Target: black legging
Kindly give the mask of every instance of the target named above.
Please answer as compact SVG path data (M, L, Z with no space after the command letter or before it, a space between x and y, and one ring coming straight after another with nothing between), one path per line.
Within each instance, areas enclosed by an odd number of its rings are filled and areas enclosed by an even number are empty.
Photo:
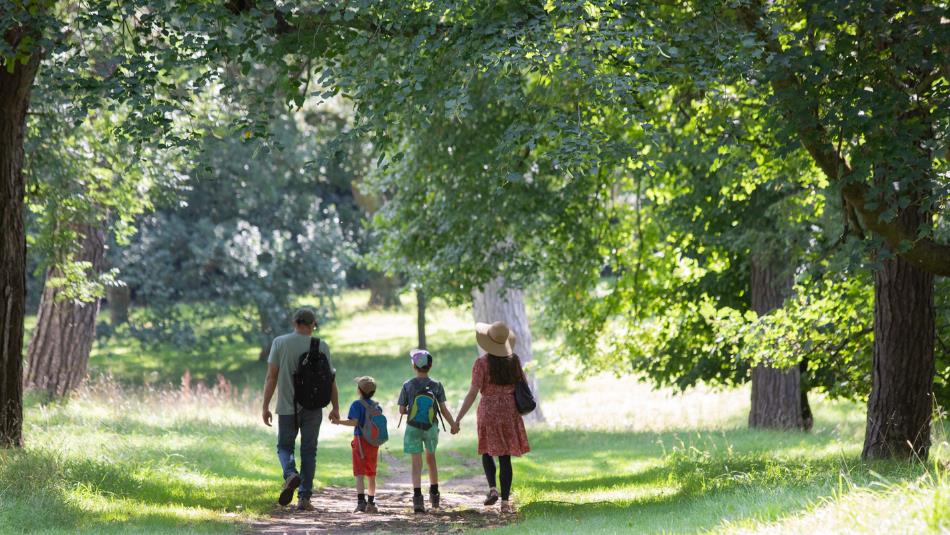
M501 499L507 501L509 498L512 484L513 474L510 455L499 456L501 488ZM482 455L483 466L488 483L491 488L496 487L496 466L493 457L487 454Z

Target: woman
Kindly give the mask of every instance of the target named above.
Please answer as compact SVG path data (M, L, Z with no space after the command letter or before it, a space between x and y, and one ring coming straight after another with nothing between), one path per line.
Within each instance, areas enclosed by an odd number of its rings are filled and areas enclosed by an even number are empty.
M477 358L473 366L471 386L463 402L452 432L457 433L461 422L480 392L482 396L477 412L478 453L482 456L483 465L489 485L489 492L484 504L488 506L495 504L501 497L501 512L512 512L509 500L513 475L510 456L520 456L530 451L528 440L523 420L516 407L514 393L516 384L525 377L519 358L513 351L515 336L504 322L496 322L490 325L482 323L476 324L476 339L479 345L486 353ZM496 486L496 466L494 457L499 457L501 490L500 495Z

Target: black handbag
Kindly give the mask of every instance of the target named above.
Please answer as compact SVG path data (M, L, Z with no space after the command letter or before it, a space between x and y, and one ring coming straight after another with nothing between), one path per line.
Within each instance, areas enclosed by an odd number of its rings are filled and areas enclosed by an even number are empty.
M524 378L515 384L515 390L514 392L516 408L521 415L525 415L535 410L537 404L534 396L527 381Z

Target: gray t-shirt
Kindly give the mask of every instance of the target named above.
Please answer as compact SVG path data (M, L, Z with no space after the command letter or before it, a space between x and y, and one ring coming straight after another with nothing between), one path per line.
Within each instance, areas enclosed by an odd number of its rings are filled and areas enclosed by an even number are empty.
M293 394L294 396L293 375L297 368L300 356L309 350L311 337L294 332L274 338L268 359L268 363L278 366L277 396L276 415L293 415L294 411ZM321 338L320 343L320 350L326 355L332 369L328 345Z
M420 377L416 377L405 382L402 387L398 400L398 406L408 406L416 396L420 392L424 391L427 386L430 386L432 393L435 397L437 402L442 403L446 402L446 397L444 389L441 383L430 378Z

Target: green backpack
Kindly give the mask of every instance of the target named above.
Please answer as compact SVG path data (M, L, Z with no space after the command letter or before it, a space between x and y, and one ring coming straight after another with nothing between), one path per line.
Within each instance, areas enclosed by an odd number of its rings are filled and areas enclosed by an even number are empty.
M408 417L407 424L422 430L428 430L435 424L437 419L441 420L441 415L439 409L437 400L429 384L425 389L415 395L409 406ZM445 425L443 420L442 426L444 430Z

